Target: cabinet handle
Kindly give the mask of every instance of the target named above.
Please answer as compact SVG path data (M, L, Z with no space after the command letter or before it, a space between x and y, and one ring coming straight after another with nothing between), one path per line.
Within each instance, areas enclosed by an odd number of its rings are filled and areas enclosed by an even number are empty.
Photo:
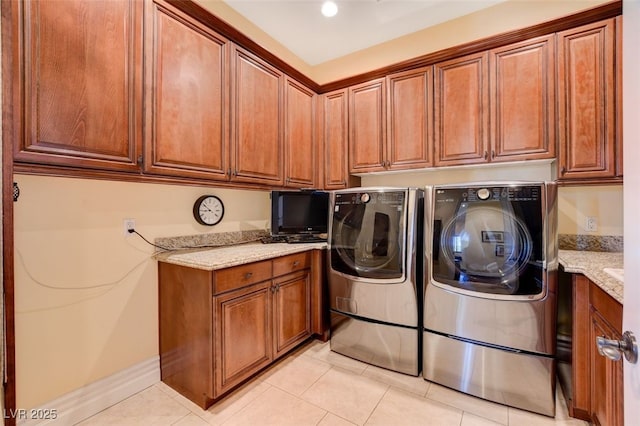
M248 279L252 277L253 275L253 273L251 272L247 272L244 277L246 279Z
M564 175L566 172L566 167L563 166L561 169L561 175Z
M300 265L300 261L294 261L293 263L293 267L296 267Z
M495 157L495 150L492 150L491 153L491 159L494 159Z
M488 151L485 150L484 153L483 157L486 161L488 158Z

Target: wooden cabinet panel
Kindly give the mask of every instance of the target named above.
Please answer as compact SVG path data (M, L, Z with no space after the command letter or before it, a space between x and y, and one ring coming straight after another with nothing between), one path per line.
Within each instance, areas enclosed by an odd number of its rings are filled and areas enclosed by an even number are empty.
M616 177L621 178L623 177L623 104L623 81L622 72L623 68L622 57L622 39L623 17L621 16L615 17L616 35L615 67L616 73L615 115L616 121L615 149L616 153Z
M312 250L212 271L159 262L158 267L159 288L160 366L163 381L205 409L234 388L314 334L326 340L328 333L324 292L324 250Z
M392 75L387 77L388 95L388 121L387 156L390 169L406 169L428 167L433 165L432 157L433 149L433 66Z
M555 133L555 35L550 35L491 50L489 58L491 85L491 161L514 161L524 159L529 160L555 157L556 138Z
M483 52L436 64L434 69L435 89L435 110L434 114L435 124L435 152L434 161L436 165L482 163L488 159L489 93L488 52Z
M213 328L212 313L211 272L187 267L159 262L158 270L159 351L161 380L168 385L177 390L202 407L209 406L214 396L213 373Z
M283 185L283 169L284 159L282 131L283 115L282 98L284 74L248 52L236 47L233 53L232 129L233 163L232 180L277 185Z
M229 157L228 123L229 99L228 58L229 42L200 23L161 1L147 3L152 7L147 34L149 51L154 53L148 56L147 68L150 81L148 95L145 171L157 173L190 177L214 179L228 179Z
M558 92L561 97L559 104L559 134L560 154L559 159L560 179L584 179L613 177L615 173L615 76L614 61L616 44L614 18L601 22L558 33Z
M286 113L285 122L285 167L286 173L285 182L286 186L295 187L316 187L316 166L317 162L315 132L316 96L314 92L293 80L287 78L285 88L285 109Z
M219 396L270 363L272 358L272 337L270 303L270 292L271 282L268 281L245 289L229 293L215 298L215 323L217 328L214 340L216 348L215 397Z
M274 280L273 305L273 328L274 358L279 357L311 335L311 312L310 275L309 271L305 270L294 274L286 275Z
M272 263L269 259L265 261L256 262L229 268L220 269L215 271L213 287L215 294L219 294L227 291L241 288L256 283L270 279L272 275Z
M378 79L366 83L349 87L349 122L350 172L354 173L384 170L387 164L385 149L386 125L385 113L386 97L384 79Z
M304 252L280 257L273 260L273 276L276 277L293 272L300 271L311 267L311 252Z
M22 89L20 103L14 106L16 117L23 117L20 134L15 140L15 160L21 162L127 171L140 171L137 162L141 147L142 121L141 115L142 95L142 2L131 0L98 1L68 0L62 6L59 2L33 1L11 3L14 22L20 22L24 37L20 37L20 49L14 47L14 57L20 71L15 73L15 78Z
M329 190L342 189L348 187L349 175L349 160L348 95L347 89L326 93L322 97L322 126L324 172L324 188Z

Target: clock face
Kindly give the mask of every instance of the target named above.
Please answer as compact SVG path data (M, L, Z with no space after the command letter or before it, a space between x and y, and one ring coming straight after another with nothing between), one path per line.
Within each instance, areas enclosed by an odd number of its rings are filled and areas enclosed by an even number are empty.
M224 213L224 206L222 202L218 197L211 195L206 195L198 198L194 204L193 211L194 216L197 222L204 225L212 226L218 223L222 220Z

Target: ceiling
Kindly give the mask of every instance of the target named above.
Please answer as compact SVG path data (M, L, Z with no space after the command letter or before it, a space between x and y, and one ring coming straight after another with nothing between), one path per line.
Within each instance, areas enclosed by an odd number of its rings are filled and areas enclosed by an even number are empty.
M495 5L507 0L334 0L338 6L338 14L331 18L324 17L320 12L323 0L223 0L231 7L291 51L308 64L313 66L398 37Z

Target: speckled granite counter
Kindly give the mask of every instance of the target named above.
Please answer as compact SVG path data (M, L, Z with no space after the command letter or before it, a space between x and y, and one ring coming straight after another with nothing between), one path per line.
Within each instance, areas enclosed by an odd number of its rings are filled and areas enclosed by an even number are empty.
M322 249L326 248L326 243L299 243L295 244L279 243L268 244L256 243L249 243L202 250L188 250L176 252L167 252L156 255L156 259L159 261L200 269L209 270L215 270L282 256L314 249Z
M583 251L559 250L559 261L566 272L583 274L619 302L623 304L623 293L624 283L604 272L603 268L623 268L623 252L603 252Z

